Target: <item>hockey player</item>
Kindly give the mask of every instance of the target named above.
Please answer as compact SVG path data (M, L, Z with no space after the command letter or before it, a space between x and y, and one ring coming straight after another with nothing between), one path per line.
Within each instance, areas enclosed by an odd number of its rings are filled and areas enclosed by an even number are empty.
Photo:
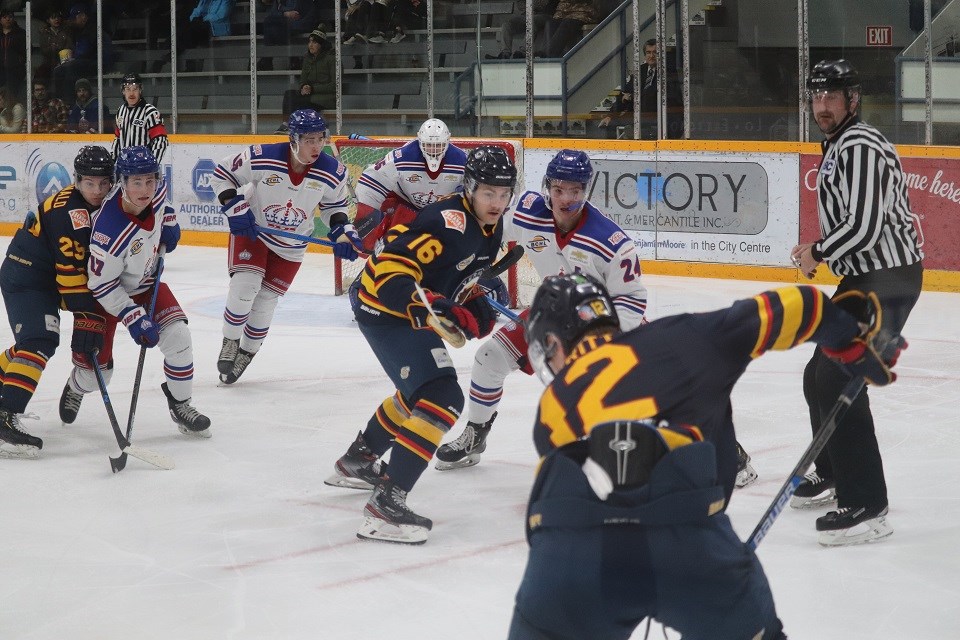
M642 323L647 303L647 292L642 282L640 265L634 243L621 228L585 198L593 176L592 164L586 152L566 149L556 154L547 166L540 193L529 191L521 195L516 206L504 220L504 241L515 241L522 247L541 278L551 275L578 272L588 274L603 282L612 295L624 330L632 329ZM471 379L466 427L459 437L438 449L436 469L448 470L477 465L483 452L503 391L504 379L519 368L529 375L533 373L526 356L527 350L522 323L508 322L480 347L476 354ZM521 320L528 316L529 310L520 313Z
M421 125L416 139L390 152L380 160L363 171L356 188L357 212L355 223L359 229L365 249L369 253L388 228L399 224L409 224L417 214L424 207L461 190L466 153L450 142L450 131L442 120L430 118Z
M300 268L308 244L269 234L271 228L311 236L315 231L314 209L319 208L321 220L330 228L329 239L338 243L333 252L341 258L354 260L363 246L347 215L346 169L339 161L322 152L327 140L327 127L322 117L311 108L294 111L289 118L289 143L258 144L223 159L215 170L213 185L230 226L228 269L231 276L224 315L222 345L217 364L222 383L232 384L239 379L265 340L280 296L285 294Z
M433 522L407 508L406 497L426 468L444 434L456 421L465 403L453 363L439 334L452 341L488 336L496 321L485 295L460 297L461 291L476 280L476 272L493 263L501 245L501 217L509 208L516 182L516 169L502 148L484 145L471 151L465 165L464 196L428 205L409 226L399 225L388 231L384 247L367 260L354 310L359 328L398 391L383 401L362 431L335 465L335 474L326 480L327 485L374 490L365 508L365 520L358 533L358 537L412 544L424 543ZM392 454L386 474L378 461L390 449Z
M716 311L665 317L621 333L614 299L598 281L580 274L548 277L536 294L526 326L531 364L548 386L540 401L533 439L541 460L528 507L527 534L532 547L517 598L509 639L626 639L646 617L653 617L687 637L726 640L784 638L767 581L755 553L737 537L724 510L732 489L737 457L731 411L731 390L752 360L771 350L784 350L806 342L818 343L823 353L874 384L884 385L896 378L890 369L904 344L901 338L882 340L877 297L854 292L833 301L812 286L793 286L765 292Z
M113 155L116 159L122 149L134 146L148 146L156 159L158 164L162 163L165 152L169 144L162 116L157 108L142 98L142 81L137 73L127 73L122 80L122 90L124 102L118 109L115 121L115 139L113 145Z
M194 369L191 337L185 314L167 284L161 281L157 284L156 263L161 244L168 253L175 249L180 237L180 228L172 208L164 206L167 188L159 173L160 167L150 150L144 146L134 146L121 151L116 161L116 171L119 183L92 220L88 265L88 285L93 295L106 312L103 343L97 359L108 383L112 370L112 347L117 323L121 322L137 344L150 348L158 346L164 357L165 382L161 384L171 416L181 432L190 436L210 437L210 420L190 405ZM75 420L84 394L97 390L98 386L89 358L89 351L73 351L74 368L64 388L59 405L61 419L68 424ZM154 312L149 318L147 311L154 286L158 287Z
M60 342L59 312L61 308L73 313L74 326L71 345L74 352L87 353L103 347L104 313L87 286L87 256L90 239L90 217L98 210L113 184L114 162L109 152L102 146L84 146L74 159L75 183L50 196L14 235L0 270L0 284L15 343L0 355L0 457L38 458L42 440L23 431L19 420L33 396L48 360L52 357Z

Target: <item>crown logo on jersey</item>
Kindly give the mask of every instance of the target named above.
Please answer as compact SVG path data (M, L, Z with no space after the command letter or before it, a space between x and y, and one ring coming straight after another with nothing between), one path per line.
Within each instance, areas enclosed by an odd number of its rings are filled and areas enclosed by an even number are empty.
M281 205L273 204L263 207L262 211L270 227L281 228L285 227L294 228L299 227L302 222L307 219L307 212L294 206L292 201L288 200L285 205Z

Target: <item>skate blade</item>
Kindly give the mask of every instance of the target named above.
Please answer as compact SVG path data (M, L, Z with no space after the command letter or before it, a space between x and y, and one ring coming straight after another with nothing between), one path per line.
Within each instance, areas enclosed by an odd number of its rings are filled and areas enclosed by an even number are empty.
M30 445L18 445L5 443L0 446L0 458L11 459L39 459L40 455L40 449Z
M358 538L402 544L419 545L423 544L427 541L428 529L415 525L396 525L371 516L366 516L363 523L357 533Z
M847 546L875 542L890 536L893 532L892 526L888 524L885 516L863 522L848 529L831 530L819 532L819 544L823 546Z
M324 480L325 485L341 488L370 491L374 489L374 485L358 478L352 478L343 476L339 474L335 474Z
M209 427L205 429L198 431L191 430L185 426L178 423L178 430L183 434L194 438L203 439L208 439L212 437L212 433Z
M837 502L835 490L829 489L826 493L811 497L798 497L795 495L791 498L790 507L796 509L814 509L823 507L834 506Z
M480 461L480 455L475 456L468 456L458 461L448 462L437 460L435 465L435 469L442 471L456 470L457 469L466 468L477 465Z
M735 484L737 488L743 488L753 483L758 479L758 475L754 469L748 464L745 468L737 473Z

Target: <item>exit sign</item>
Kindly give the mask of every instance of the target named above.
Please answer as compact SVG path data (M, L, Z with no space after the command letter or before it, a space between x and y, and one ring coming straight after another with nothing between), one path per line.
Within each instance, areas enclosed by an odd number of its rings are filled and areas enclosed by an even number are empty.
M888 47L893 46L892 38L893 30L892 26L866 26L866 45L874 47Z

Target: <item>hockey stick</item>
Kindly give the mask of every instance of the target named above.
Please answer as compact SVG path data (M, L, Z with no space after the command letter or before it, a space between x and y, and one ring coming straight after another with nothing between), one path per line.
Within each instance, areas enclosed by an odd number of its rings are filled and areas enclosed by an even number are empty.
M139 394L147 347L141 346L129 412L125 438L129 445ZM156 304L164 261L165 247L161 247L158 256L158 260L155 272L155 279L147 316L152 320ZM124 469L127 461L127 454L123 451L120 456L110 459L111 468L115 474Z
M279 236L327 247L334 247L337 243L324 239L316 238L312 236L303 235L288 231L272 229L266 229L261 227L257 227L258 232L262 232L271 235ZM367 254L358 251L358 255L363 258L367 257Z
M841 392L836 402L824 420L821 427L764 514L746 542L754 551L767 533L775 520L787 505L799 485L803 480L803 475L814 461L834 432L848 409L865 385L865 377L857 376L850 380Z
M427 320L427 324L443 338L455 348L463 347L466 343L466 338L462 332L451 322L437 315L433 309L421 285L415 280L413 280L418 294L429 313Z
M510 309L504 305L503 305L492 296L487 296L489 304L497 311L502 314L510 320L516 322L520 322L520 317Z
M514 245L496 262L471 275L460 284L454 296L458 303L463 304L488 293L486 289L477 285L480 280L497 277L505 272L520 260L525 252L521 245Z
M124 459L129 455L162 469L169 470L174 468L174 463L171 458L130 443L121 431L107 391L106 384L97 361L97 355L99 351L95 349L87 356L95 374L97 381L118 446L121 448ZM113 458L111 458L111 466L113 466Z

